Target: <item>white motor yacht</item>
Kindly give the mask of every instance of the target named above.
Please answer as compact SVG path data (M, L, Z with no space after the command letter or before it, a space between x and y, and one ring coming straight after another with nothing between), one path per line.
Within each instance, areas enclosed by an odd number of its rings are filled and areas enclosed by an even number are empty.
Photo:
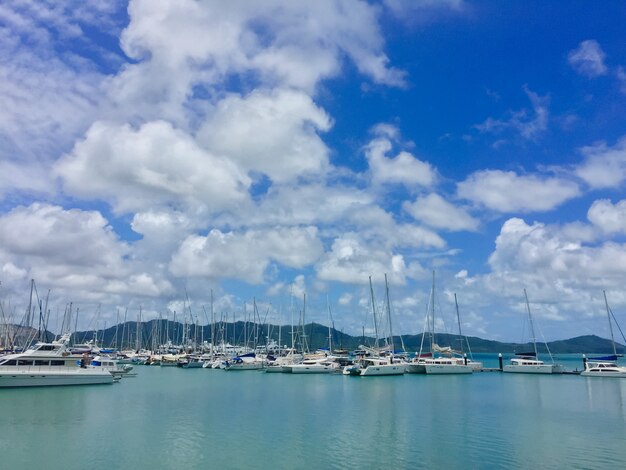
M5 355L0 358L0 387L50 386L65 385L109 384L114 382L114 376L106 369L88 366L82 355L72 355L68 348L69 334L65 334L59 340L49 343L39 342L32 348L18 354Z
M617 356L608 356L610 357L594 358L584 358L584 369L581 375L588 377L605 377L626 378L626 367L617 365Z

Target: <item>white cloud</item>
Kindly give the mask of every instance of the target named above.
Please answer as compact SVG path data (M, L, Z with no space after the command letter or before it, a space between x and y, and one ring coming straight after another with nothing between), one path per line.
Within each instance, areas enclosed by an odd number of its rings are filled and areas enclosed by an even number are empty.
M274 181L279 182L289 181L303 174L324 174L328 165L328 149L318 135L317 131L327 131L330 127L330 119L324 111L317 107L309 96L301 92L283 89L269 92L256 91L245 97L234 95L229 96L217 104L215 111L203 125L197 135L198 140L212 153L226 156L244 171L252 171L265 174Z
M387 65L389 61L382 50L384 42L377 21L377 9L365 3L340 0L310 3L271 1L261 3L253 2L197 2L182 0L175 3L139 0L132 3L129 8L130 24L123 34L121 42L124 50L130 57L143 62L132 68L144 69L149 64L161 68L168 77L181 70L193 72L187 78L176 82L160 81L156 93L166 96L176 95L181 100L188 92L197 70L208 84L222 81L232 74L253 74L266 85L292 87L311 91L319 81L339 73L343 57L350 58L361 73L370 76L374 82L389 85L402 85L404 73ZM130 72L126 78L134 78L125 96L141 93L150 82L143 73L137 74Z
M167 205L186 208L201 208L212 212L246 202L249 178L243 174L229 161L201 149L190 136L172 127L168 122L150 122L135 130L128 125L119 126L111 123L98 122L91 127L83 141L77 143L71 153L63 157L56 165L56 173L62 177L65 190L73 195L85 198L99 198L110 201L118 212L139 211Z
M69 149L74 139L87 129L92 118L100 113L105 75L98 70L99 65L120 61L93 41L90 35L95 30L100 38L116 31L115 15L119 5L113 2L92 2L72 1L57 3L24 0L17 2L6 2L0 5L0 162L12 168L13 174L28 173L35 169L28 184L24 184L23 178L17 178L13 187L10 178L1 178L0 188L39 192L52 187L49 169L52 160ZM97 54L98 65L92 60Z
M457 184L458 195L493 210L501 212L515 212L548 211L579 195L579 188L575 183L557 178L551 178L532 175L525 175L521 176L512 171L506 172L498 170L484 170L472 174L464 181Z
M589 296L604 289L620 289L626 272L626 245L613 242L607 242L597 246L586 245L577 237L575 232L562 230L559 226L538 223L528 224L517 217L505 222L496 240L496 248L489 258L489 264L493 271L483 279L491 290L497 291L502 295L508 295L525 286L534 292L533 297L554 304L559 302L562 313L569 308L577 312L584 312L590 303Z
M604 52L597 41L593 40L586 40L581 42L577 48L569 52L568 57L568 62L577 72L590 78L601 76L606 74L608 70L604 62L606 56Z
M0 201L5 194L17 191L32 193L47 194L52 194L55 188L54 184L49 175L49 170L41 165L36 164L11 162L2 160L2 156L0 156Z
M455 206L444 199L435 192L423 197L418 197L414 203L404 202L403 209L416 219L432 227L454 231L473 231L477 229L479 222L470 215L465 209Z
M584 147L580 150L584 157L584 162L574 169L574 173L588 184L593 189L613 188L618 187L626 180L626 136L622 136L613 147L608 146L605 142L600 142L593 145Z
M185 239L177 251L173 254L169 269L177 277L204 277L216 279L240 279L252 284L263 283L265 272L271 261L293 268L302 268L315 262L323 252L323 247L317 236L317 229L313 227L279 228L262 231L252 230L242 233L225 233L217 229L211 230L207 236L192 235Z
M339 298L337 301L338 304L343 306L350 305L352 301L353 297L353 295L349 293L343 293Z
M373 245L365 244L357 233L348 233L335 239L330 250L316 266L318 278L325 281L335 281L353 284L366 284L370 275L381 275L386 273L391 284L405 285L407 277L415 278L423 276L423 268L416 262L407 265L403 255Z
M626 200L622 200L614 205L607 199L594 201L587 214L588 220L606 234L626 234Z
M386 183L396 183L403 184L410 187L416 186L431 187L436 183L438 178L436 170L429 163L421 161L406 151L399 152L395 157L390 158L386 155L392 150L392 143L387 136L374 138L365 148L365 153L371 172L373 182L377 184Z
M549 121L549 96L540 96L525 86L523 88L531 103L533 108L532 114L526 109L509 112L507 119L495 119L490 117L481 124L474 126L479 132L484 133L501 134L506 131L511 131L527 140L535 141L547 130ZM507 141L501 139L496 142L498 147Z
M119 240L112 228L99 212L74 209L66 210L58 206L36 203L26 207L18 207L0 218L0 264L5 275L18 277L8 280L8 284L15 286L16 282L23 281L24 273L46 286L69 292L73 297L92 298L129 294L154 297L170 292L171 284L145 272L128 260L131 250L129 245Z

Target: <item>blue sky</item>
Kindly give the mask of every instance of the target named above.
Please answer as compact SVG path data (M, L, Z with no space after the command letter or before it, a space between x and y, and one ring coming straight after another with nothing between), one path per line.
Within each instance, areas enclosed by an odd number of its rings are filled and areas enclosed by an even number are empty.
M368 276L373 280L377 306L384 302L384 274L389 278L395 333L421 332L434 270L437 282L438 329L454 331L454 292L458 298L465 333L502 340L522 340L525 288L543 337L557 339L584 334L608 335L602 290L619 319L626 323L626 200L623 195L626 178L626 7L620 2L498 2L434 1L222 2L204 1L58 2L14 0L0 6L0 297L5 317L20 320L28 300L30 279L35 279L40 295L50 290L51 326L69 302L80 307L83 326L114 323L117 310L148 318L180 316L187 297L200 320L214 290L216 311L240 317L253 298L276 321L287 322L307 294L306 318L326 323L328 301L337 327L355 335L371 327Z

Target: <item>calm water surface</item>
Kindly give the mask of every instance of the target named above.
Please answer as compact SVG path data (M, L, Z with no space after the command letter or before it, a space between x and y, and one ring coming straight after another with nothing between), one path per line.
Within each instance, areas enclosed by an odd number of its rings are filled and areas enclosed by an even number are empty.
M161 468L263 468L278 469L321 468L626 468L626 379L594 379L577 376L533 376L493 373L443 377L408 376L368 378L321 375L268 374L256 371L232 372L137 366L138 375L114 385L0 390L1 468L95 469L104 468L146 469ZM498 364L492 355L486 366Z

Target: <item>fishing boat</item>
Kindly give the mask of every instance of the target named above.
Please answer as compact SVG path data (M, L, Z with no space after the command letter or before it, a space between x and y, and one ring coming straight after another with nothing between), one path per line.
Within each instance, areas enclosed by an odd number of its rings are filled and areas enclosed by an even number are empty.
M436 341L434 326L435 324L435 273L433 270L431 292L426 317L425 325L420 346L420 351L413 360L406 365L406 373L437 375L466 374L471 374L477 368L482 368L482 364L477 364L475 367L468 363L467 356L454 350L449 346L440 346ZM426 325L429 327L430 351L424 351L424 341ZM460 320L458 320L459 330L460 337ZM458 302L457 305L457 320L458 318Z
M607 316L612 344L613 354L608 356L592 358L587 358L583 355L584 369L581 375L587 377L607 377L626 378L626 367L617 365L618 355L613 333L612 318L615 319L609 306L605 290L603 291ZM620 331L619 324L615 323Z
M0 357L0 387L54 386L71 385L109 384L114 382L114 377L107 369L88 366L86 358L80 355L71 354L68 347L70 335L65 333L60 339L50 343L38 342L30 349L18 354L11 354Z
M538 359L536 340L532 316L527 295L526 289L524 290L525 299L533 345L533 351L515 353L515 357L510 359L510 363L503 366L503 372L514 373L545 374L557 374L562 373L562 367L554 362L551 354L546 343L546 346L552 362L547 364L543 361Z

